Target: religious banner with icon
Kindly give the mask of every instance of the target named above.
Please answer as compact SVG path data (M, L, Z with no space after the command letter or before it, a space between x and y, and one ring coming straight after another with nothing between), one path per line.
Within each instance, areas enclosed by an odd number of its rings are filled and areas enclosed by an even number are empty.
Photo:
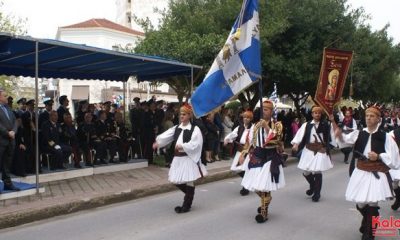
M314 101L320 105L328 115L332 114L334 106L340 102L345 84L349 68L352 60L353 52L335 49L331 49L325 48L323 53L323 57L322 62L319 79L315 96Z

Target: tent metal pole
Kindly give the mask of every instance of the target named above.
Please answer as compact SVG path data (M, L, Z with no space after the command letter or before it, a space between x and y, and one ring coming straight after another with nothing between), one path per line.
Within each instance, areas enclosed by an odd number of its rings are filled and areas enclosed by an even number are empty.
M35 149L36 177L36 194L39 194L39 126L38 119L39 121L38 106L39 102L38 89L38 84L39 58L39 43L37 40L35 43L35 103L36 103L34 107L35 107Z
M126 107L129 105L127 105L128 103L126 97L126 89L127 83L125 80L123 83L123 120L124 124L126 124L125 120L126 114Z

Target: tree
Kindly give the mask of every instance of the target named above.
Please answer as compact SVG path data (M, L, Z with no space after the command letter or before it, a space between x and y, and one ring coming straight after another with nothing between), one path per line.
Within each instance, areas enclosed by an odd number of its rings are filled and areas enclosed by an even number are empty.
M163 13L162 24L159 30L154 30L154 28L147 26L143 26L146 31L146 38L135 48L135 52L147 54L157 55L203 66L202 70L196 74L195 83L199 84L201 80L207 72L215 57L223 45L240 10L241 5L240 1L234 0L181 0L179 1L170 1L169 10ZM271 21L267 23L269 30L262 33L263 37L275 34L275 32L281 32L285 25L285 20L281 21L280 13L284 11L284 1L276 1L273 3L269 3L269 7L276 10L270 13ZM186 84L189 80L183 81L182 77L177 80L165 79L174 90L179 89L178 96L183 95L189 96L190 92L190 85ZM267 5L263 2L262 5Z
M26 21L20 18L17 18L11 15L8 15L4 14L2 10L3 2L0 1L0 31L2 32L6 32L14 34L23 35L27 33L24 26ZM5 76L0 76L0 86L6 90L10 95L13 95L14 90L17 85L14 78L10 80L10 78Z
M355 51L354 65L352 73L355 90L354 97L359 99L376 98L384 98L388 96L383 90L394 84L398 84L399 64L399 47L393 46L391 39L387 37L386 28L376 32L372 31L370 26L364 23L367 17L362 9L349 10L346 0L271 0L267 1L259 1L259 10L261 30L262 61L264 94L272 91L273 83L277 82L279 95L288 94L294 101L298 109L307 97L315 92L320 70L323 47L331 47ZM170 1L169 10L163 14L163 22L159 30L150 29L146 34L146 38L137 47L135 51L142 53L157 55L203 66L203 70L197 80L201 80L223 44L240 9L240 1L234 0L177 0ZM251 107L257 103L259 96L256 85L237 97L243 102L247 101ZM172 85L187 84L182 81L175 81ZM182 90L188 92L186 86L180 86ZM371 80L380 78L379 82ZM349 91L347 83L345 91Z

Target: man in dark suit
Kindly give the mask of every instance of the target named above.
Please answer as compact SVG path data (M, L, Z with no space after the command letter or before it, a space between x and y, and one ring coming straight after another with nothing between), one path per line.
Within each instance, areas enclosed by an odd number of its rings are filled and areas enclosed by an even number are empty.
M59 169L66 169L63 163L67 162L68 158L71 154L72 150L70 146L65 145L61 143L60 138L61 129L59 124L57 123L58 115L56 111L50 111L50 120L42 124L42 148L44 152L50 154L54 157L50 167L52 170Z
M0 88L0 165L2 172L2 179L4 183L4 190L20 190L19 188L15 187L12 183L10 176L10 172L11 162L13 156L15 144L15 134L17 130L17 125L15 117L13 113L8 106L8 96L4 89Z
M27 158L26 169L28 173L35 173L35 151L36 153L35 145L35 133L36 129L35 122L35 114L34 110L35 100L32 99L26 102L26 107L27 107L25 111L21 116L23 129L23 135L24 141L26 145L26 150Z
M45 108L39 115L39 129L41 129L42 124L47 121L49 120L50 113L53 108L54 101L51 99L44 101Z
M26 108L26 98L21 98L17 101L18 107L18 109L16 111L21 117L24 112L25 112Z
M63 95L59 97L59 103L60 105L58 109L57 110L58 116L58 120L57 122L61 124L62 123L64 122L64 115L65 113L69 113L69 109L67 108L69 105L69 100L66 95Z

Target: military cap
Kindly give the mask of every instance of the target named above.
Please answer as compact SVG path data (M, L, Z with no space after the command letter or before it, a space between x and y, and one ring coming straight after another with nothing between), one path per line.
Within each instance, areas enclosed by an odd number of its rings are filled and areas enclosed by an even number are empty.
M53 105L54 103L55 102L51 99L49 99L43 102L45 105Z
M17 102L17 104L25 104L26 102L26 98L20 98Z

